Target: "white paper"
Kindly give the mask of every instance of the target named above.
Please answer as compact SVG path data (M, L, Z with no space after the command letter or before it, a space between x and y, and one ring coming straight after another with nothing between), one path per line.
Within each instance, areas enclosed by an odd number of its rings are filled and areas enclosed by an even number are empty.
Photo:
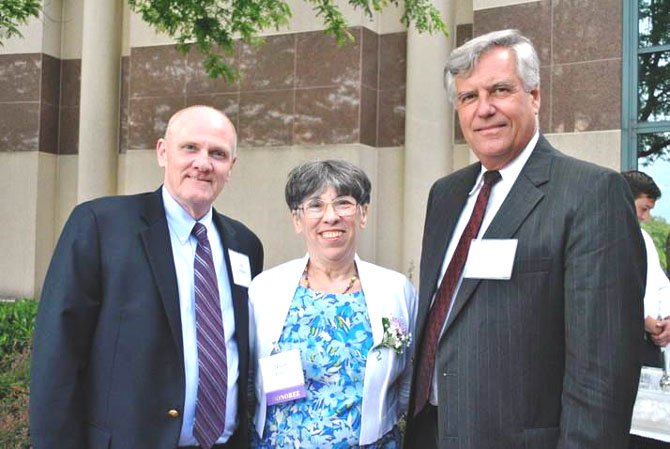
M482 279L488 279L507 280L511 278L514 260L518 242L518 239L474 239L471 243L463 274L463 278Z
M231 266L231 271L233 275L233 282L237 285L245 287L249 287L251 280L251 274L249 258L247 255L228 249Z
M306 396L305 383L299 349L292 349L294 350L285 351L259 359L264 394L266 395L268 405L296 400Z
M660 368L642 367L637 397L634 407L630 433L649 438L666 442L670 442L670 393L663 392L660 388L660 380L663 373Z

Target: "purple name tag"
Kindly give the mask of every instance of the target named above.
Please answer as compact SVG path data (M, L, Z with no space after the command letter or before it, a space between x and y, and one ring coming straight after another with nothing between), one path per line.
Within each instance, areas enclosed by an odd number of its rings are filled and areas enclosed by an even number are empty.
M267 405L273 405L277 404L291 401L306 397L306 390L303 384L298 386L292 387L271 392L267 393Z

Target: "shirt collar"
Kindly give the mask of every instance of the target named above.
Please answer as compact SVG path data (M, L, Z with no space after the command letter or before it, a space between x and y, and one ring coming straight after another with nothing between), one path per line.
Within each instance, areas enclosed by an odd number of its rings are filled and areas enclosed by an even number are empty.
M519 155L502 168L498 170L501 175L502 180L516 180L529 158L539 139L539 130L536 130L533 136ZM483 181L483 175L487 170L482 164L480 172L474 185L468 195L469 196L478 191Z
M182 245L185 245L189 239L194 225L196 221L173 197L163 185L162 190L162 196L167 220L170 227ZM209 230L211 228L213 212L211 206L209 210L199 221Z

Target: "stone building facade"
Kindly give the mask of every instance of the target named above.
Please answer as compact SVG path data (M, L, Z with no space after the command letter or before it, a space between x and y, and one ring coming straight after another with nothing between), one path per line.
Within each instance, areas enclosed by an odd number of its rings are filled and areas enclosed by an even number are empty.
M239 132L239 157L232 178L215 207L251 226L265 243L267 268L304 252L301 238L294 236L282 195L287 172L301 161L318 158L345 158L363 167L373 180L372 213L359 249L363 258L405 272L416 280L426 197L432 181L474 160L455 125L452 105L447 102L442 79L443 64L450 49L472 36L502 28L516 28L533 40L541 57L541 130L563 152L619 170L622 166L622 37L623 9L621 0L437 0L451 31L450 37L422 35L399 25L400 12L392 9L370 20L357 11L344 8L356 42L340 48L323 33L309 6L294 0L290 27L267 35L264 46L238 45L234 61L243 78L233 86L205 76L198 53L181 54L167 37L154 32L126 7L104 0L45 0L43 16L22 29L24 37L9 40L0 49L0 228L5 236L0 240L0 298L38 295L56 241L69 212L78 202L104 195L133 193L157 188L163 176L156 164L154 146L172 112L190 104L209 104L227 112Z

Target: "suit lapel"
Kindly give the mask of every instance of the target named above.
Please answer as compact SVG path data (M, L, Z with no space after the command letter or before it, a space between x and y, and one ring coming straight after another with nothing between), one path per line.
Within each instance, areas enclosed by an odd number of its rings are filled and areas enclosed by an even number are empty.
M147 223L147 228L141 232L141 237L154 277L155 284L158 289L177 350L181 360L183 361L183 350L181 320L178 289L168 225L161 197L161 189L148 196L142 219Z
M549 181L549 177L551 165L551 147L541 134L540 139L513 186L484 235L485 239L507 239L514 238L517 231L521 225L528 217L545 195L538 187ZM446 332L470 299L481 281L480 279L463 279L455 299L453 307L446 324Z

